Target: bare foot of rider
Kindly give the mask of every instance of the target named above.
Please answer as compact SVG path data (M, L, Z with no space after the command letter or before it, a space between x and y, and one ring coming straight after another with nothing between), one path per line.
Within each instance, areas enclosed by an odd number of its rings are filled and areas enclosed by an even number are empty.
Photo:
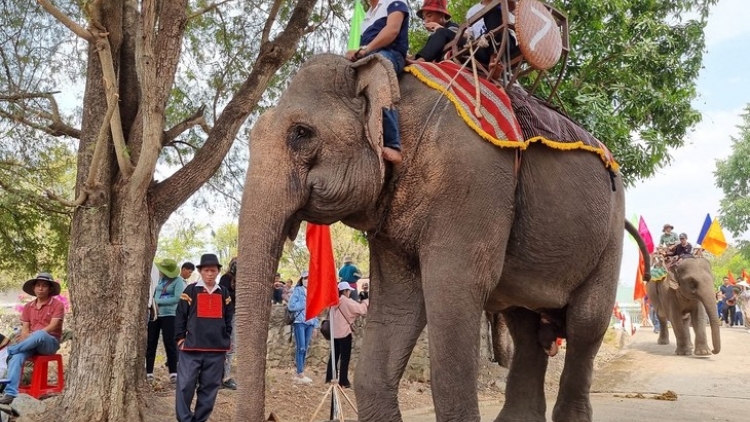
M383 158L387 161L391 162L394 164L400 164L403 160L401 152L395 149L388 147L383 147Z

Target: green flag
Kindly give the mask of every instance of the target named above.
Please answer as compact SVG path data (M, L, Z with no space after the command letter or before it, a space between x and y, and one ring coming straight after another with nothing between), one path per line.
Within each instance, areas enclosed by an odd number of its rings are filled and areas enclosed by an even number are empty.
M361 29L362 22L364 21L365 16L365 12L361 2L358 0L355 3L354 12L351 23L350 27L350 31L347 50L356 50L360 47Z

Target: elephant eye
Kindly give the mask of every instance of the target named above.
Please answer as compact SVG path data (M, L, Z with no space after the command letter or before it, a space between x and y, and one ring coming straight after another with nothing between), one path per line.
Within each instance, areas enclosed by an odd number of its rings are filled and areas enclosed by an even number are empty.
M297 143L309 139L313 136L313 130L308 127L304 125L299 124L295 124L290 128L289 137L288 136L289 141L293 143Z

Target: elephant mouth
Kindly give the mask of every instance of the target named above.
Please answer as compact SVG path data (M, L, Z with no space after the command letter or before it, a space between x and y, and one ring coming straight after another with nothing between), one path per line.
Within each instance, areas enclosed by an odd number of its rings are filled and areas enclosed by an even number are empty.
M285 232L287 237L290 241L294 241L298 234L302 220L295 216L290 219L287 223Z

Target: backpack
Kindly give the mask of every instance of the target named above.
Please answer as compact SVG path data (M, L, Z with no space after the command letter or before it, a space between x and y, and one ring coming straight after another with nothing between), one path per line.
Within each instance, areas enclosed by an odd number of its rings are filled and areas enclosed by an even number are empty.
M294 322L296 318L297 312L291 311L287 308L285 313L284 316L284 321L283 321L285 325L292 325Z

